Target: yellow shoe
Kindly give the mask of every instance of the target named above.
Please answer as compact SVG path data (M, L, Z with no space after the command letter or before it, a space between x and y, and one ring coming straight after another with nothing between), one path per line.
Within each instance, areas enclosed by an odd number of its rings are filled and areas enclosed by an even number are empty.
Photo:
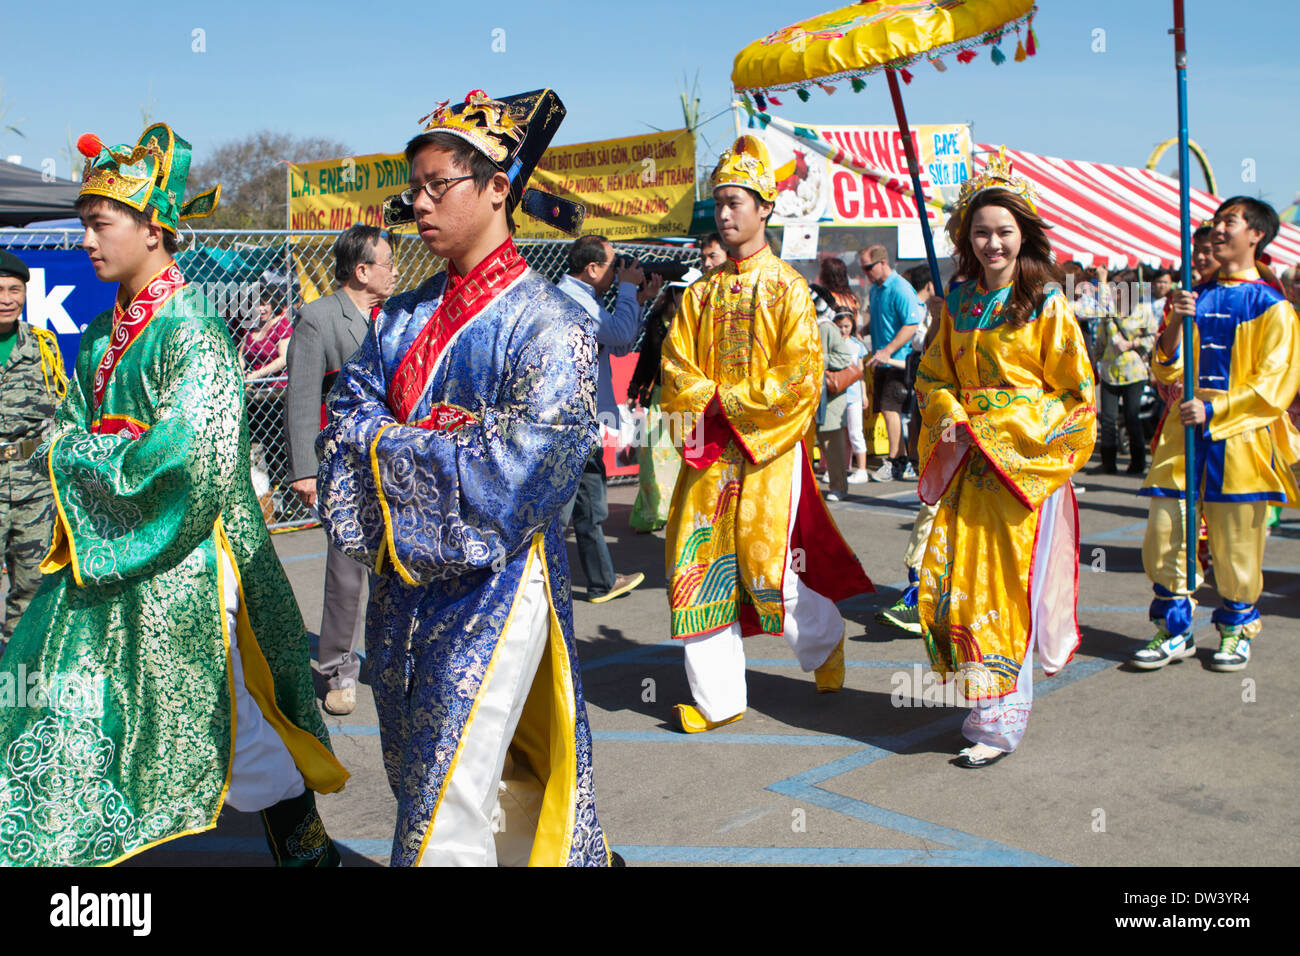
M845 636L842 635L841 641L823 664L814 671L817 693L834 693L842 690L845 676L845 665L844 650Z
M691 705L682 704L674 706L674 711L677 717L681 730L685 733L701 733L740 720L744 715L744 711L720 721L710 721L705 718L698 709Z

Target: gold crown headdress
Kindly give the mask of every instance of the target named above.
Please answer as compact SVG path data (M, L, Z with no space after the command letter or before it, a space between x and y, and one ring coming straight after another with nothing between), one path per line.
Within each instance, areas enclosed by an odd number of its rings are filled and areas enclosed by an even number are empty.
M185 201L192 152L190 143L179 136L165 123L156 123L145 129L136 145L106 146L94 133L83 134L77 141L78 150L86 157L79 195L100 195L119 201L141 212L149 211L152 219L174 234L181 220L209 216L216 210L220 197L220 184Z
M507 103L491 99L483 90L473 90L466 97L465 102L449 106L447 100L437 104L433 111L420 119L425 132L445 132L464 139L497 164L504 165L523 139L524 129L511 115Z
M744 134L737 139L731 148L722 154L712 174L710 181L711 191L723 186L733 185L753 190L766 202L774 202L777 195L777 187L771 158L768 149L762 140L751 134Z
M998 154L988 159L980 174L963 183L953 211L955 217L963 215L976 195L990 189L1001 189L1020 196L1037 215L1036 191L1028 179L1014 174L1011 161L1007 158L1005 144L999 148Z
M493 99L481 90L472 90L461 103L451 104L444 100L419 121L425 133L446 133L464 139L510 178L510 189L507 206L511 211L518 205L532 217L571 235L579 235L585 215L585 207L576 201L559 197L535 188L526 188L529 179L566 114L565 107L553 90L544 89ZM404 203L399 194L388 198L384 206L384 224L391 227L415 220L413 207Z

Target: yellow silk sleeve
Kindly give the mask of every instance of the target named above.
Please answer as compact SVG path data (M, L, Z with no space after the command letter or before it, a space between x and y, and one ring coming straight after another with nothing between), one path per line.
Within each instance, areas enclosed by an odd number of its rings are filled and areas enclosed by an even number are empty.
M688 288L662 346L662 366L660 406L663 412L681 416L684 426L688 427L701 418L717 390L716 384L702 369L697 359L697 354L702 298L709 284L700 282Z
M1037 508L1089 460L1096 438L1095 382L1086 340L1064 295L1054 294L1043 305L1039 316L1032 324L1040 335L1043 399L1030 415L1016 415L1000 424L997 456L989 448L990 432L975 438L1020 498L1030 507ZM1009 432L1013 439L1006 448L1002 443Z
M1160 346L1158 337L1153 353L1152 370L1157 382L1163 385L1181 384L1183 375L1182 346L1182 333L1180 329L1179 337L1172 354L1166 353ZM1194 342L1196 339L1196 334L1194 329Z
M1209 437L1216 441L1269 425L1285 412L1300 388L1300 328L1294 306L1281 300L1253 320L1239 325L1233 347L1231 389L1211 399L1213 414L1208 424Z
M918 368L915 386L923 425L919 438L919 458L924 468L940 442L952 442L951 427L969 420L960 400L959 387L952 351L954 320L945 301L941 310L937 333L923 355ZM950 432L948 438L944 438L944 431Z
M772 359L761 374L752 374L743 381L719 386L720 403L733 430L751 460L758 465L770 461L792 448L807 432L820 400L824 375L824 361L816 321L816 311L806 284L797 279L788 284L785 297L763 307L771 309L776 341L756 342Z

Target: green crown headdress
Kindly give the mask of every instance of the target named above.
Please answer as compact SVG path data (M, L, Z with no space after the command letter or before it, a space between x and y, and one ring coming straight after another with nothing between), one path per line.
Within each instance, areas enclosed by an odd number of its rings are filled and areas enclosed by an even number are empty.
M135 146L122 145L108 147L93 133L82 134L77 143L78 150L86 157L79 195L99 195L119 201L141 212L150 212L153 221L175 234L180 221L212 215L218 205L221 187L217 185L184 202L191 160L191 144L175 134L166 123L156 123L146 129Z

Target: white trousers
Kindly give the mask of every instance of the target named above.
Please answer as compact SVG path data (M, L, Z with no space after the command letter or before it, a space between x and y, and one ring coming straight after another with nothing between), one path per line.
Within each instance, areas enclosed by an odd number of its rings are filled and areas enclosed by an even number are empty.
M446 782L418 860L418 866L526 866L531 853L544 792L541 781L525 766L514 761L508 752L548 641L550 630L550 611L540 556L532 554L525 573L525 584L481 685L476 705L464 730L450 776Z
M683 640L687 678L698 710L708 721L719 721L743 712L747 706L744 653L739 622ZM807 586L792 567L791 549L787 541L786 562L783 584L784 626L783 634L803 670L809 672L822 665L843 639L845 625L834 602ZM792 515L796 514L801 492L804 448L800 443L794 456L790 506Z
M224 602L228 630L235 697L234 704L236 724L235 746L226 801L234 809L246 812L261 811L281 801L301 795L306 789L304 780L281 737L270 725L246 687L238 645L236 628L240 597L235 570L224 550L218 549L223 568Z
M1031 595L1031 629L1014 691L1002 698L979 702L968 715L963 725L963 735L974 743L981 743L1005 752L1014 752L1024 735L1033 701L1033 658L1035 647L1039 648L1039 657L1043 658L1044 637L1048 646L1058 643L1048 635L1047 629L1052 626L1053 609L1047 606L1048 597L1045 587L1054 539L1059 529L1058 523L1062 518L1059 506L1066 489L1058 489L1040 510ZM1061 662L1053 664L1053 669L1060 666Z
M863 408L860 397L856 399L850 397L847 403L845 423L848 433L850 448L853 454L863 454L868 450L864 433Z

